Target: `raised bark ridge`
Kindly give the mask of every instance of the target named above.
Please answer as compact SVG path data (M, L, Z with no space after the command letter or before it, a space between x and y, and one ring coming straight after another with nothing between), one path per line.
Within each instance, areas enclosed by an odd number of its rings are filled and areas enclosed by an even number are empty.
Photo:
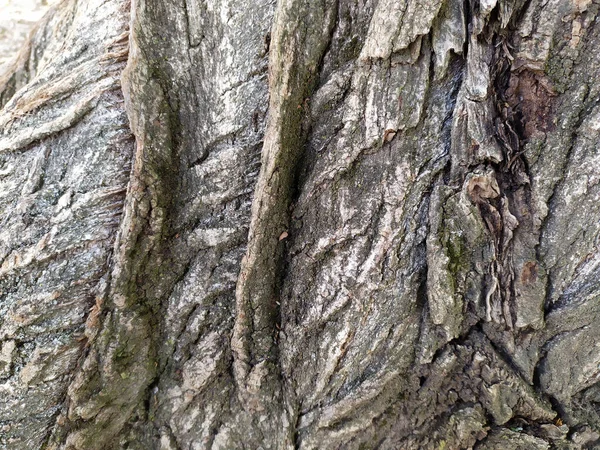
M0 405L0 446L11 449L206 448L575 449L595 446L600 438L598 375L599 226L598 112L598 5L589 0L384 1L226 0L123 1L65 0L44 19L8 72L0 77L0 257L0 387L5 399Z
M279 293L283 250L288 232L290 210L298 163L302 155L305 131L303 127L308 101L317 80L317 69L322 58L335 20L336 5L316 5L303 1L280 2L270 40L270 90L269 113L262 150L261 169L254 192L253 205L246 254L242 262L236 290L236 317L231 344L234 358L233 367L242 404L254 413L267 417L283 413L278 357ZM274 430L289 428L291 423L283 423ZM272 433L264 434L264 439L272 439Z

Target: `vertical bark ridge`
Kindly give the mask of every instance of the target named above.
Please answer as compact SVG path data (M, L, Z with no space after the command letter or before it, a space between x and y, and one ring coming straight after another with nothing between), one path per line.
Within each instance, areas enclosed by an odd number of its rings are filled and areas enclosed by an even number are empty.
M168 231L167 220L171 207L174 180L178 177L171 126L173 113L163 92L163 87L139 45L139 22L135 20L138 2L131 4L133 30L126 34L121 49L112 49L128 62L123 75L123 91L131 129L136 138L136 149L119 233L116 240L112 262L113 266L104 298L96 302L95 317L87 322L87 333L91 338L90 347L69 389L68 414L57 431L55 441L63 442L66 449L100 449L118 446L123 428L130 419L135 409L143 406L147 389L156 373L157 312L170 282L170 276L157 276L162 265L168 264L163 245ZM130 4L121 11L129 14Z
M172 198L166 217L166 226L160 246L150 259L170 270L151 273L137 284L148 286L153 310L153 338L157 345L156 375L148 387L143 403L131 416L131 425L124 429L121 439L129 445L146 448L159 436L161 442L177 448L201 445L234 448L264 445L279 446L285 431L279 419L271 425L262 417L246 412L235 395L230 340L235 308L235 282L246 243L252 192L257 178L268 96L266 45L275 3L270 0L256 2L187 0L175 2L138 2L134 11L135 37L143 62L150 69L129 80L133 89L139 89L138 95L131 95L131 108L149 128L139 130L141 142L146 142L147 160L153 161L164 157L167 146L160 141L165 129L172 134L173 172L161 172L156 178ZM145 105L145 85L161 87L170 121L155 120L153 110ZM158 90L151 99L162 97ZM149 188L141 197L153 193Z
M331 32L335 22L336 5L332 3L311 4L303 0L283 0L278 3L270 44L270 92L269 113L263 146L261 168L254 195L247 250L243 260L236 290L236 317L232 339L234 373L243 404L251 409L263 412L280 408L281 400L277 354L278 315L280 266L283 262L282 256L289 227L289 211L295 183L297 166L303 150L305 132L303 123L312 90L317 81L320 62L329 43Z

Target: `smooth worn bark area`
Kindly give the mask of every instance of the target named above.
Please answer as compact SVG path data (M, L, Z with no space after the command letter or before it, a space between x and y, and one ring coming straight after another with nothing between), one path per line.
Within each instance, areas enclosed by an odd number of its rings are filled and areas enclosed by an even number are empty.
M102 0L63 0L50 10L0 79L0 445L7 449L472 449L582 449L600 446L600 138L600 47L599 3L592 0Z

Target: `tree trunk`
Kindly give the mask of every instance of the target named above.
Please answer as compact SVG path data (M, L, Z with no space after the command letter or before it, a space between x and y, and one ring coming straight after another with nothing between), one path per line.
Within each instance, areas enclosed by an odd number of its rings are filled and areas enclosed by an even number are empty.
M487 449L582 449L600 444L600 23L596 20L600 2L582 0L63 0L44 17L0 82L0 447L8 449Z

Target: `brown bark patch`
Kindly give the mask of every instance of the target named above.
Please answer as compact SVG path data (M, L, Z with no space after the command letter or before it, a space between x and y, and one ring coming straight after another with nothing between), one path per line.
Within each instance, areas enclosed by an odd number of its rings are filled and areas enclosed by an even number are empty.
M477 175L470 178L467 184L467 192L472 201L479 204L487 199L497 198L500 194L500 190L497 182L494 176L489 174L485 174L483 175Z
M531 284L536 282L538 277L538 264L534 261L528 261L524 266L521 273L521 283L524 285Z
M506 92L507 101L512 110L516 112L516 116L519 134L523 137L527 139L538 133L545 133L551 131L555 128L553 105L553 99L556 95L550 81L545 75L527 70L511 73L511 75L508 88Z

